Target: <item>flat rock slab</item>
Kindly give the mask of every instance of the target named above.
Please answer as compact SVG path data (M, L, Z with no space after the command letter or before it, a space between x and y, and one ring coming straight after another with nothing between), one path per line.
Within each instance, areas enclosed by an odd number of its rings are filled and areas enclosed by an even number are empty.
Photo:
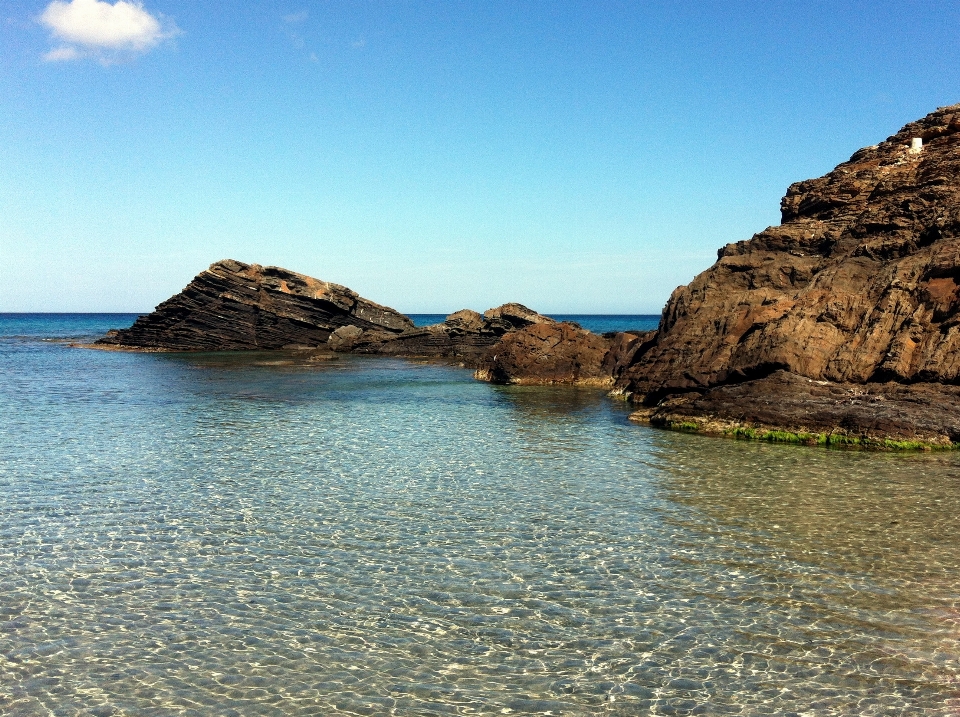
M899 448L949 447L960 442L960 386L928 383L904 384L894 383L844 384L813 379L778 370L766 378L713 388L702 395L690 394L668 397L658 406L642 409L630 417L637 421L648 421L654 425L713 434L796 442Z

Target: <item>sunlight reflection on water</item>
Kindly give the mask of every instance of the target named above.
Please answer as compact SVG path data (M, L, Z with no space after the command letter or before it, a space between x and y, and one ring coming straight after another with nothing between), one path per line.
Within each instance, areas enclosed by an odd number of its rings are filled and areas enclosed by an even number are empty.
M297 354L132 354L85 351L38 341L36 335L0 339L0 711L6 714L411 714L848 714L852 715L949 714L957 701L960 470L953 454L894 455L747 443L655 431L627 423L626 407L593 390L490 386L453 367L351 357L313 364Z

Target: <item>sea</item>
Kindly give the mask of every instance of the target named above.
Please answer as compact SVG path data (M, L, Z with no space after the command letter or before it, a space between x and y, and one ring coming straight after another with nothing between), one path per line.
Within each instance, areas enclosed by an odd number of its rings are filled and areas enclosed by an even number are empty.
M884 453L771 444L670 432L630 423L628 404L589 388L496 386L474 380L469 370L442 363L347 355L314 362L295 352L129 353L70 347L131 323L135 315L6 315L0 315L0 714L7 716L346 715L960 715L960 456L953 452ZM657 317L566 317L596 331L654 327Z

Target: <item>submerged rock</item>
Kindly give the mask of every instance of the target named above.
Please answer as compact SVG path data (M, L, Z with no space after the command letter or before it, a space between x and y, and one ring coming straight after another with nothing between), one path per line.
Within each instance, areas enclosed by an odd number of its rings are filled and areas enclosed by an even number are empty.
M346 287L322 281L281 268L224 260L213 264L194 278L183 291L160 304L151 314L139 317L131 328L110 332L96 343L107 346L184 351L213 351L325 346L333 331L348 326L395 335L414 326L411 320L393 309L368 301Z

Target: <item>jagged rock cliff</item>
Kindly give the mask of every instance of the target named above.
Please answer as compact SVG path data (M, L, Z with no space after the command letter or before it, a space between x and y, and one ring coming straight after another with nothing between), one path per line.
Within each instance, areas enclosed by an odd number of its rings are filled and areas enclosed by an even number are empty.
M675 415L709 414L735 420L776 425L776 393L800 390L791 376L852 388L883 383L940 385L960 382L960 105L941 108L875 146L865 147L825 176L791 185L781 203L782 223L720 250L718 261L686 286L676 289L664 310L658 335L618 380L618 389L642 404L655 405L665 398ZM870 411L862 408L845 413L850 431L868 430ZM952 417L926 432L956 440ZM729 388L740 383L766 381L771 392L761 412L762 383L737 392ZM872 394L906 401L909 391L873 389ZM779 423L800 426L805 419L803 410L794 410ZM695 399L680 411L677 396ZM953 396L943 410L953 410ZM916 393L931 401L929 391Z
M275 267L268 267L231 260L224 260L213 264L194 278L183 291L160 304L151 314L139 317L131 328L110 333L96 343L130 348L190 351L277 349L293 345L308 346L324 346L337 328L353 325L361 329L396 334L413 327L413 321L395 310L370 302L348 288Z
M960 112L960 106L942 108L905 128L878 145L864 148L824 177L793 184L781 202L782 224L720 250L717 264L674 292L664 310L657 340L624 375L620 386L649 401L669 393L698 390L766 375L779 368L815 379L859 383L882 380L954 382L960 378ZM922 149L910 149L914 137L922 141Z

